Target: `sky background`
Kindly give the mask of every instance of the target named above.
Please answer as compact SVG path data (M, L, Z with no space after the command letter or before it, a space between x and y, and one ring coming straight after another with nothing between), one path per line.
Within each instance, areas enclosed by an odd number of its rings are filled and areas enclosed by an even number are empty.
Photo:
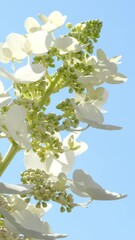
M101 48L107 53L108 57L119 55L123 56L122 63L119 67L119 71L128 76L128 82L120 85L107 85L110 95L108 102L105 106L108 112L105 116L105 122L112 124L123 126L123 130L113 132L93 129L89 129L81 134L80 140L88 143L89 147L87 152L77 158L74 168L82 168L90 174L103 187L111 191L115 191L121 193L128 193L128 198L117 201L95 201L89 205L88 209L76 208L71 214L65 213L63 214L58 212L58 205L47 214L45 219L47 219L55 232L64 233L69 233L68 240L94 240L135 239L135 189L134 185L135 181L135 108L135 81L134 76L135 66L135 62L134 58L135 54L135 8L133 0L124 1L120 0L107 1L93 0L95 1L85 0L80 1L74 0L70 1L40 0L25 0L21 1L15 0L0 0L0 42L4 41L7 34L11 32L15 32L23 34L25 32L23 24L26 17L30 16L35 17L40 13L48 15L55 10L61 11L63 15L68 15L67 21L75 24L79 22L91 19L99 19L103 21L103 27L100 40L94 49ZM23 162L23 156L20 152L3 175L1 180L6 182L19 183L19 173L24 169ZM6 152L8 145L2 142L0 148L1 152ZM64 33L64 28L62 28L61 33ZM5 86L8 86L8 81Z

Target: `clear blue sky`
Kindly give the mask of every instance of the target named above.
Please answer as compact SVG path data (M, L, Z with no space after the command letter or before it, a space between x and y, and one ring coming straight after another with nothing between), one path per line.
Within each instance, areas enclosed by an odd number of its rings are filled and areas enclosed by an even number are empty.
M58 10L68 16L68 22L76 23L90 19L99 19L103 21L103 27L101 37L96 47L104 49L108 56L123 55L123 63L119 68L121 72L128 76L128 81L126 84L116 85L109 87L110 97L106 106L108 112L106 115L106 123L115 124L123 126L123 130L111 132L91 129L81 135L81 140L85 140L89 145L89 150L84 154L79 157L76 161L75 168L82 168L91 174L96 181L109 190L129 194L128 198L119 201L101 202L96 201L91 204L88 209L83 209L79 208L74 210L71 214L62 214L57 212L57 207L49 212L46 218L50 223L56 232L70 233L68 239L73 240L94 240L135 239L135 189L134 185L135 181L135 109L135 82L134 78L135 62L134 58L135 54L135 8L133 0L124 1L120 0L106 1L108 0L80 0L66 1L61 0L57 1L53 0L25 0L21 1L13 0L2 0L0 4L0 41L3 41L8 33L13 32L24 33L23 23L26 17L31 16L36 17L38 13L44 13L47 15L53 11ZM15 183L19 181L19 172L23 170L22 156L20 153L2 177L3 181ZM7 146L3 144L0 148L5 147L5 151Z

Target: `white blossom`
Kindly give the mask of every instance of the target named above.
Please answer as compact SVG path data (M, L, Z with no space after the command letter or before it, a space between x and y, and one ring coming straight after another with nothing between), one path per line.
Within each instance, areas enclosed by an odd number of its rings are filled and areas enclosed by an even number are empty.
M28 210L27 209L20 211L17 210L12 213L12 214L10 213L6 210L0 207L0 213L4 216L5 220L6 226L9 230L17 234L23 234L24 236L39 240L41 239L48 240L55 240L55 238L62 238L67 236L66 234L62 234L52 233L51 229L48 223L47 222L43 222L38 216L32 213Z
M75 109L75 114L79 121L85 122L86 123L90 126L96 128L107 130L118 130L122 128L118 126L116 126L105 124L103 124L104 120L104 118L102 112L101 106L102 104L98 105L100 104L97 105L98 102L94 104L95 103L90 100L86 100L87 96L86 94L77 94L75 99L72 103ZM104 104L104 101L103 102Z
M93 85L94 86L103 84L105 82L112 84L116 84L125 82L127 81L127 77L117 71L117 65L120 63L118 62L121 57L122 56L118 56L113 58L108 59L102 49L98 49L97 52L97 57L95 56L91 56L87 59L86 64L91 65L92 65L93 69L93 70L90 74L86 75L79 74L79 76L77 80L85 86L89 85Z
M15 73L13 74L10 73L2 67L0 65L0 76L6 79L11 80L14 82L21 83L31 83L39 80L44 76L45 72L45 68L40 64L28 64L24 66L15 71Z
M78 169L74 171L73 176L73 181L71 184L71 190L76 194L81 197L90 197L92 201L93 200L115 200L127 197L127 195L125 194L120 194L115 192L111 192L105 189L104 189L98 184L94 181L90 175L86 173L82 170L78 170Z
M24 23L25 28L28 33L32 33L37 31L41 29L40 26L40 25L36 19L32 17L28 17L28 19L27 17Z
M64 15L64 16L58 11L53 11L48 17L43 14L39 14L38 17L41 21L43 24L40 25L38 21L35 18L31 17L26 18L25 22L24 23L25 28L28 33L32 33L38 31L43 30L47 32L51 32L56 29L60 27L65 23L67 16Z
M63 37L59 37L55 39L54 44L55 47L60 50L60 54L63 54L71 52L78 52L82 50L84 46L85 45L80 45L77 39L73 37L65 36L61 36Z
M0 61L4 63L6 63L10 61L20 61L27 57L27 53L24 51L24 47L26 39L25 37L19 34L15 33L10 33L6 38L6 39L5 43L1 43L0 46Z
M40 20L44 23L41 27L43 29L47 31L48 32L50 32L62 26L65 22L67 18L68 17L64 15L64 16L58 11L54 11L47 17L43 14L39 14L38 16Z

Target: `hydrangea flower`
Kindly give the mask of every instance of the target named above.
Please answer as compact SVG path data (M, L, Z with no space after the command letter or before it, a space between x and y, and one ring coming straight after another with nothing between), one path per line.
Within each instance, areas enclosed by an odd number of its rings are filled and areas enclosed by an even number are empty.
M117 71L117 64L119 64L119 62L118 62L121 57L122 56L118 56L113 58L108 59L102 49L98 49L97 52L97 58L96 56L92 56L87 59L87 64L92 65L93 69L92 73L84 76L80 74L77 80L85 86L92 85L94 86L103 84L105 82L112 84L117 84L122 83L127 81L127 77L124 75L118 72Z
M10 213L6 210L0 207L0 212L4 217L6 219L5 223L7 228L12 232L16 233L18 236L18 234L22 234L27 237L31 237L29 238L34 239L40 240L41 239L50 240L54 240L57 238L62 238L67 236L66 234L62 234L52 233L52 231L48 223L47 222L43 222L38 216L32 213L28 210L19 211L15 210L13 214Z
M105 189L104 189L98 184L94 181L90 175L86 173L82 170L78 170L78 169L74 171L73 176L73 182L71 182L71 190L77 195L81 197L90 197L92 201L93 200L115 200L127 197L127 194L120 194L115 192L111 192Z
M28 17L25 21L24 25L26 30L28 33L32 33L40 30L45 30L46 32L50 32L60 27L65 23L67 16L63 16L59 11L53 11L48 17L43 14L39 14L38 16L41 21L44 24L40 25L39 23L36 19L32 17Z
M86 123L90 126L94 128L97 128L107 130L117 130L121 129L121 127L105 124L103 124L104 118L102 113L102 109L101 107L104 102L104 100L102 101L101 102L99 101L92 102L91 99L86 101L86 98L89 97L85 94L77 94L75 99L72 103L75 109L75 114L77 118L81 121ZM100 104L98 103L100 102Z
M14 194L16 195L6 196L6 201L10 208L8 211L4 206L0 206L0 212L4 217L4 225L9 231L15 233L18 237L18 235L22 234L26 237L31 237L31 239L48 239L52 240L56 238L60 238L68 236L65 234L53 234L50 225L46 222L42 222L44 221L40 218L50 209L51 205L52 204L48 204L46 208L41 207L40 209L36 208L35 206L31 204L27 204L24 200L17 195L15 194L26 194L31 192L31 187L32 189L33 185L14 185L10 184L0 183L0 193L9 194Z
M24 66L15 71L15 73L13 74L10 73L2 67L0 65L0 76L6 79L11 80L14 82L21 83L31 83L39 80L44 76L45 72L45 68L40 64L28 64Z
M25 37L20 34L14 33L10 33L6 38L6 39L5 43L1 43L0 46L0 61L3 63L7 63L11 61L20 61L27 57L27 53L24 51L24 47L26 39Z
M58 49L60 50L60 54L64 54L70 52L78 52L82 50L86 45L80 45L77 39L73 37L65 36L64 36L57 38L54 42L54 46Z
M45 31L50 32L62 26L65 22L67 18L67 17L65 14L64 16L60 13L62 12L57 11L53 11L47 18L45 15L41 14L38 15L39 19L45 24L43 26L42 24L42 29L47 30Z

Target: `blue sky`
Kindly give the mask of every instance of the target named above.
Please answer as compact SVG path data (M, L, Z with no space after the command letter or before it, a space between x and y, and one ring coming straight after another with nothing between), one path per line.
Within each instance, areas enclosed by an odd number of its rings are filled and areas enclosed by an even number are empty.
M2 0L0 6L1 10L0 19L0 41L3 41L8 33L13 32L24 33L24 28L23 23L26 17L31 16L36 17L38 13L50 14L52 11L57 10L68 16L67 22L76 23L90 19L99 19L103 21L103 27L100 40L95 46L95 49L100 48L104 49L108 56L123 55L123 63L119 67L120 72L124 73L128 78L128 82L122 85L107 86L110 94L110 97L106 106L108 112L105 117L106 124L107 123L123 126L123 130L111 132L101 130L89 129L81 135L80 140L86 141L89 145L89 150L84 154L77 158L75 168L82 168L91 174L96 181L109 190L128 194L128 198L117 201L100 202L96 201L89 205L89 209L76 208L71 214L60 214L57 206L46 215L46 219L50 222L55 232L69 233L68 239L73 240L86 240L90 239L94 240L135 239L135 208L134 204L135 194L135 188L133 183L135 182L135 145L134 141L135 135L135 127L134 123L135 114L134 99L135 95L134 68L135 70L134 61L135 49L134 45L135 39L134 25L135 21L134 7L134 0L125 1L119 0L108 1L104 0L97 0L91 1L87 0L79 1L75 0L71 1L40 0L36 1L32 0L26 0L20 1L14 0L10 1L6 0ZM3 181L15 183L19 180L19 172L23 170L23 155L19 153L8 169L2 177ZM0 148L6 151L7 145L2 142Z

